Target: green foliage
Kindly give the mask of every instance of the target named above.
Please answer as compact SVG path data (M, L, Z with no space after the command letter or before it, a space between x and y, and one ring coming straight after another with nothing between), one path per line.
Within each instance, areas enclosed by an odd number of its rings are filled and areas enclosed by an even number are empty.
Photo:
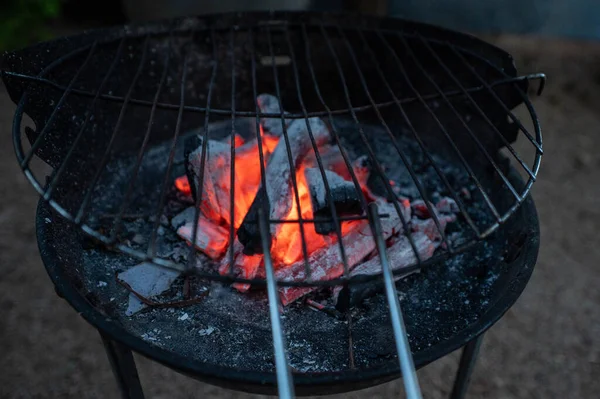
M59 16L61 8L61 0L0 0L0 50L8 50L26 46L35 42L51 39L52 36L47 28L47 22L53 18Z

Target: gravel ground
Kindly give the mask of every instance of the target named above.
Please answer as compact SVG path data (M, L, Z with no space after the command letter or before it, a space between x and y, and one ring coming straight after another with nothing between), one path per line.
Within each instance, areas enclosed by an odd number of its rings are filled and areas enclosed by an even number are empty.
M600 133L600 43L586 43L515 37L496 37L490 39L514 54L521 73L544 71L549 77L546 92L535 103L544 130L545 154L540 177L533 190L541 221L542 246L537 267L530 284L518 302L485 337L477 369L474 374L468 398L593 398L600 392L600 282L600 248L596 235L600 225L600 210L597 199L600 195ZM0 220L0 307L3 311L0 326L0 398L101 398L119 396L97 332L56 296L40 260L35 242L34 220L37 197L22 175L14 159L10 130L14 106L1 86L0 91ZM196 382L140 357L138 363L147 396L151 398L244 398L259 397L222 389ZM459 354L455 353L419 371L425 398L444 398L449 392ZM345 398L375 398L397 396L402 384L398 381L362 391L338 396Z

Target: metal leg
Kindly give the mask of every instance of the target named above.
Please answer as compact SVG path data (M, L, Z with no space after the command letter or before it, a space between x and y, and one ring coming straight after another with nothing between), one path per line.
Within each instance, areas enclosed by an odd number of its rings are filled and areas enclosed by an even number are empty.
M480 346L483 339L483 334L477 338L469 342L463 349L456 377L450 397L450 399L464 399L466 394L472 373L473 372Z
M105 349L120 391L123 399L144 399L144 396L133 356L131 350L117 342L101 334Z

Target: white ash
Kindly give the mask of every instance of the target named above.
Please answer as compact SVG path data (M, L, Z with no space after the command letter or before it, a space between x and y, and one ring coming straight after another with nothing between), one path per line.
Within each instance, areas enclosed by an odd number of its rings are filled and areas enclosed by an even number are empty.
M118 274L118 278L126 283L135 291L146 298L150 298L160 294L168 289L176 278L180 275L179 271L159 267L151 263L145 262L131 268L124 272ZM147 306L132 293L129 294L128 307L125 313L130 316L145 308Z
M210 326L205 329L202 329L198 330L198 334L202 336L206 336L210 335L216 330L214 327Z
M280 114L281 112L281 107L278 97L268 94L260 94L256 100L261 113ZM282 122L281 118L261 118L261 124L269 134L278 137L282 136L283 130ZM285 119L283 123L285 124L286 128L290 125L292 119Z
M188 313L185 313L183 314L179 317L178 318L179 321L184 321L189 319L189 317Z

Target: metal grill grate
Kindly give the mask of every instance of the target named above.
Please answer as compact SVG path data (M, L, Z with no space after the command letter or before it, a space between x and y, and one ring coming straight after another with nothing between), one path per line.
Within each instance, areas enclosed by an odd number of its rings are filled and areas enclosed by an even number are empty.
M336 124L336 117L348 117L353 123L359 140L393 204L419 262L403 273L461 252L489 236L510 217L527 196L539 170L542 153L542 137L537 117L526 94L529 80L540 80L539 94L546 79L543 73L518 77L507 56L504 60L495 54L478 54L476 39L460 39L398 22L398 28L365 24L354 25L313 16L305 19L287 15L283 18L257 19L252 23L236 24L229 20L212 24L192 19L174 22L167 28L124 29L119 36L91 35L75 45L63 41L58 47L61 55L39 71L36 65L2 71L5 80L26 87L16 110L13 134L18 161L33 186L56 211L94 238L133 257L180 270L193 270L204 278L268 286L281 396L291 395L292 389L285 358L285 348L276 303L276 286L341 285L378 277L350 278L339 222L356 218L339 216L336 211L317 144L307 121L312 148L325 184L345 272L342 278L326 281L312 281L303 226L316 220L303 219L299 206L296 220L258 220L265 239L268 223L299 223L307 279L303 281L275 281L267 241L263 240L267 278L250 280L197 271L193 267L196 253L192 246L187 265L159 256L156 245L161 219L179 161L178 148L187 129L203 124L201 179L204 175L207 144L212 121L229 119L234 132L239 118L255 118L258 133L260 117L281 118L290 165L294 170L285 119L320 117L326 120L358 192L362 192ZM422 262L385 168L371 144L365 121L380 126L424 201L444 242L444 249L426 262ZM164 169L152 213L144 215L152 224L145 250L134 249L119 237L128 211L134 207L139 174L155 143L169 141L168 155L162 162ZM398 142L398 125L417 146L459 208L470 239L457 246L449 240L431 206L431 196L405 150ZM472 217L450 176L437 162L431 150L432 142L444 144L445 152L464 169L491 218L484 224ZM126 156L136 160L112 214L99 214L94 203L101 180L115 172L108 169L113 159ZM403 326L390 269L383 268L390 306L400 318L393 321L400 353L408 348L402 346ZM513 187L497 152L504 147L527 179L522 191ZM273 92L283 104L281 114L262 114L255 100L260 92ZM495 190L507 190L513 198L509 205L495 203L496 193L481 182L483 169L496 179ZM45 182L36 177L30 166L37 155L54 167L54 174ZM379 219L390 215L379 215L362 195L363 219L369 220L374 233L380 230ZM534 154L530 164L514 149L512 134L524 137ZM21 128L24 112L32 115L38 129L26 131L32 145L26 149ZM512 109L519 104L525 104L534 131L528 130ZM262 183L265 187L265 171L261 137L257 134ZM384 267L388 263L381 234L374 234ZM231 141L231 185L234 189L236 145ZM85 180L69 181L73 168L89 171ZM75 204L66 193L75 189L85 193ZM199 219L202 191L196 196L195 219ZM99 229L98 219L113 221L109 229ZM292 173L294 197L299 205L298 185ZM230 220L234 220L234 194L230 203ZM228 233L232 243L236 234L232 222ZM413 118L415 108L428 118ZM475 170L473 157L485 160ZM191 242L195 241L198 223L194 224ZM233 246L228 254L233 265ZM416 384L410 392L418 396Z

